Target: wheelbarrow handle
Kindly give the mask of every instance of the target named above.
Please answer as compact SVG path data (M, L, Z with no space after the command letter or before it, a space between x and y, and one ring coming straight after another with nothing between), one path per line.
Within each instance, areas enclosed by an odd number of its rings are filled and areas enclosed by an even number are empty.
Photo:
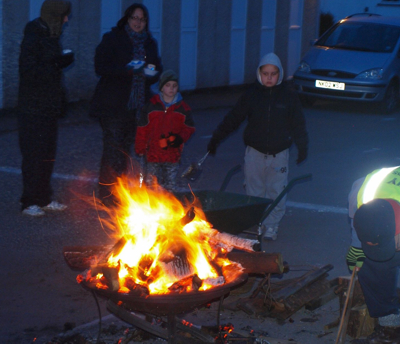
M292 187L294 184L300 180L308 179L312 177L312 173L308 173L310 174L303 175L292 179L288 184L277 197L267 208L264 212L259 222L259 226L260 228L262 223L276 206L288 192Z

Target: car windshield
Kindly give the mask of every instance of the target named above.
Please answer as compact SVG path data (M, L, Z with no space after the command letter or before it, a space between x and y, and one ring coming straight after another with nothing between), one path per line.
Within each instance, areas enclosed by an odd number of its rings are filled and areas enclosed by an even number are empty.
M325 35L320 38L314 45L342 49L364 51L388 53L392 52L396 45L400 34L400 29L399 27L373 23L349 22L345 22L335 26Z

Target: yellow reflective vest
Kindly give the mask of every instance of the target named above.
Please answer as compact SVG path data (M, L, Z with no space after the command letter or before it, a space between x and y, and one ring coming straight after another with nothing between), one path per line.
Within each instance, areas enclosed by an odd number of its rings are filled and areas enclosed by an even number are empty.
M385 199L393 199L400 202L400 166L378 169L367 175L357 195L357 208L366 203L374 199L380 198Z

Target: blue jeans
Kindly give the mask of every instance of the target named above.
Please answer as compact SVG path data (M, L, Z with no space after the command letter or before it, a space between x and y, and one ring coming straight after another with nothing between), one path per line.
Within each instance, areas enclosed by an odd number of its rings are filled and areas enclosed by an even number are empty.
M391 260L384 262L376 262L366 258L364 263L358 274L358 278L363 292L370 316L375 317L381 317L392 314L399 314L399 298L397 294L397 286L400 261L400 252L396 252L395 256Z

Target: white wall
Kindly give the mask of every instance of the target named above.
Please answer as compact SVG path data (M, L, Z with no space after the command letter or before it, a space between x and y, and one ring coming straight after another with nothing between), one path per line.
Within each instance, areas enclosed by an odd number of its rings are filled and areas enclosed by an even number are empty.
M30 0L30 4L29 20L32 20L40 16L40 10L44 0Z
M3 57L2 59L3 53L3 28L1 28L0 31L0 77L0 108L4 107L3 106L3 81L4 83L3 76L3 72L2 74L3 68L3 63L2 65ZM4 22L3 21L3 0L0 0L0 23Z
M247 0L232 0L231 27L230 54L230 85L235 85L242 84L244 80L244 76L246 44L246 36L247 14Z

